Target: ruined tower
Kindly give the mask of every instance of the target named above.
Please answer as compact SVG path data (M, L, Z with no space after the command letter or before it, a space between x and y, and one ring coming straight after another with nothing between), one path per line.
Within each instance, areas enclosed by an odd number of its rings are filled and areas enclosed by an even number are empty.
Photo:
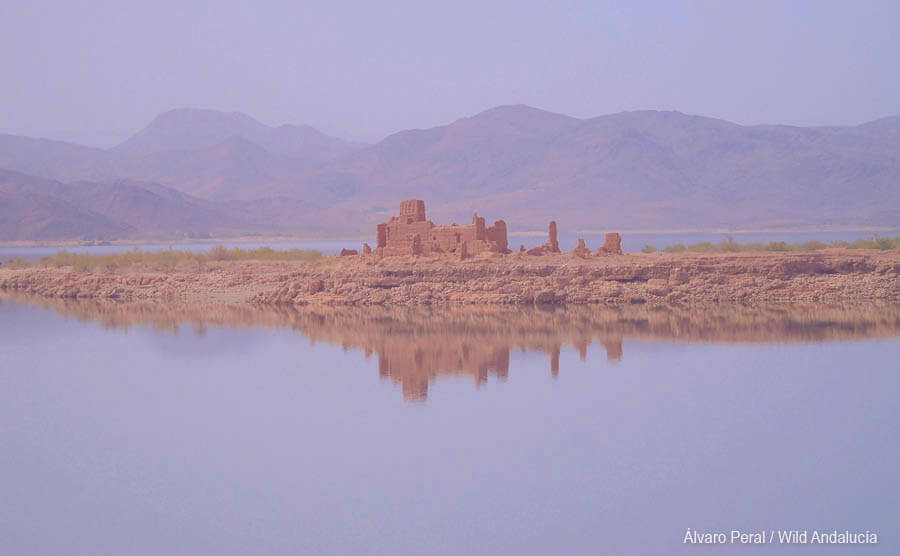
M400 218L401 222L410 223L426 221L425 202L421 200L412 199L408 200L402 201L400 207Z
M549 226L549 250L556 253L560 252L558 240L557 229L557 225L555 221L550 221Z

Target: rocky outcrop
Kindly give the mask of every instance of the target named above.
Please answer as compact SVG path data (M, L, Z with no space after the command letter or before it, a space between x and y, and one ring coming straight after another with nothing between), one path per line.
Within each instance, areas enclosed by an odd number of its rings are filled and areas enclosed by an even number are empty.
M534 304L678 305L683 306L730 303L775 303L886 300L900 303L900 252L846 251L816 254L693 254L574 258L569 255L536 257L483 254L462 261L452 256L424 256L417 258L331 257L318 262L224 261L193 272L151 273L94 273L52 268L0 269L0 289L53 297L140 300L227 298L259 304L325 305Z
M661 256L652 260L635 256L625 259L592 257L584 259L567 256L532 258L500 257L453 263L444 258L416 262L384 261L378 264L312 271L309 276L286 282L253 298L254 303L387 305L483 303L492 304L672 304L681 305L744 302L810 302L876 299L900 300L900 254L863 256L833 255L742 255ZM303 285L308 279L321 280L325 287L315 295L308 295Z

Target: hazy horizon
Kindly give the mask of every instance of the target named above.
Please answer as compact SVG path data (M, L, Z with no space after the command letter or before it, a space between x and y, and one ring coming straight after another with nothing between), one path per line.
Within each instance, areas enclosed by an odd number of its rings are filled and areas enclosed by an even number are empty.
M893 69L900 41L892 29L900 14L897 2L871 2L850 6L839 2L759 3L744 6L696 2L619 6L607 4L561 10L552 6L524 6L517 3L433 5L402 2L387 7L351 2L296 6L281 2L262 6L227 1L208 11L201 3L161 1L152 6L99 2L89 11L60 1L0 6L0 66L6 81L0 100L8 109L0 120L0 132L62 140L109 148L146 126L156 115L175 108L192 107L244 113L268 125L307 124L334 136L373 143L399 130L433 128L499 105L520 104L581 118L632 110L671 110L728 120L740 124L855 125L900 113L900 75Z
M743 125L782 125L794 127L852 127L898 116L899 114L888 114L874 119L846 124L818 124L814 125L786 124L782 122L768 122L757 124L743 124L722 118L717 118L706 114L690 113L675 109L670 110L644 109L637 109L579 117L568 114L546 110L542 107L523 104L504 104L486 108L476 113L459 115L458 117L426 127L398 129L390 132L383 136L369 141L337 135L333 137L350 141L359 141L363 146L375 144L397 133L408 131L433 129L449 125L456 121L477 116L494 109L518 106L522 106L553 114L574 117L580 119L588 119L625 113L644 112L669 112L680 113L690 116L717 119ZM0 134L6 134L61 141L97 148L111 149L147 128L158 117L171 112L186 111L209 111L225 114L239 114L250 117L258 122L273 128L285 125L311 125L305 122L276 122L262 121L252 114L238 110L220 110L197 106L181 106L165 110L153 117L144 124L133 130L124 130L120 133L110 132L98 132L97 144L65 138L76 133L70 130L60 132L61 136L22 134L0 128ZM101 136L107 137L107 143L100 140ZM317 130L328 134L323 129Z

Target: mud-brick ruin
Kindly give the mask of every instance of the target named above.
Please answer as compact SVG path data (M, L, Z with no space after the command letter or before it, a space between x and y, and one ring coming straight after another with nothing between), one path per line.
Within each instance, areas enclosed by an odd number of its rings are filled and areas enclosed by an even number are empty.
M449 253L464 257L475 255L484 252L508 253L507 226L503 220L499 220L487 228L484 218L475 213L471 224L466 226L453 225L447 226L438 226L426 219L425 201L413 199L400 202L400 216L391 217L388 222L377 225L377 235L376 254L389 256L394 255L424 255L436 253Z
M507 226L505 220L498 220L490 227L486 226L485 219L475 212L470 225L460 226L455 223L449 226L438 226L426 218L425 204L423 200L412 199L401 202L399 216L391 217L388 222L377 225L377 242L374 250L367 244L363 245L362 255L373 255L377 257L391 256L451 254L462 259L487 252L507 254L512 252L508 247ZM527 250L521 245L519 253L534 256L560 254L556 221L550 221L547 242ZM598 249L596 256L624 254L621 248L621 236L617 233L606 233L605 244ZM587 247L583 238L579 238L578 245L571 253L574 257L585 258L591 256L591 250ZM351 256L360 254L356 249L342 249L341 256Z

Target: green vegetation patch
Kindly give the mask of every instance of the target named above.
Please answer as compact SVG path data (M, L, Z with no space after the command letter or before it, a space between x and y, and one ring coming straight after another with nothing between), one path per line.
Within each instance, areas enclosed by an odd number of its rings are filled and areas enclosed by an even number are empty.
M28 260L21 258L12 258L6 260L1 266L6 268L15 270L18 269L24 269L30 267L30 263Z
M866 249L891 250L900 249L900 237L892 238L875 236L877 237L860 239L852 242L846 241L834 241L827 244L820 241L810 241L795 243L780 242L758 243L737 243L732 236L720 243L704 242L697 243L687 246L680 243L667 246L663 249L663 253L682 253L686 251L697 253L759 252L804 252L821 250L829 248Z

